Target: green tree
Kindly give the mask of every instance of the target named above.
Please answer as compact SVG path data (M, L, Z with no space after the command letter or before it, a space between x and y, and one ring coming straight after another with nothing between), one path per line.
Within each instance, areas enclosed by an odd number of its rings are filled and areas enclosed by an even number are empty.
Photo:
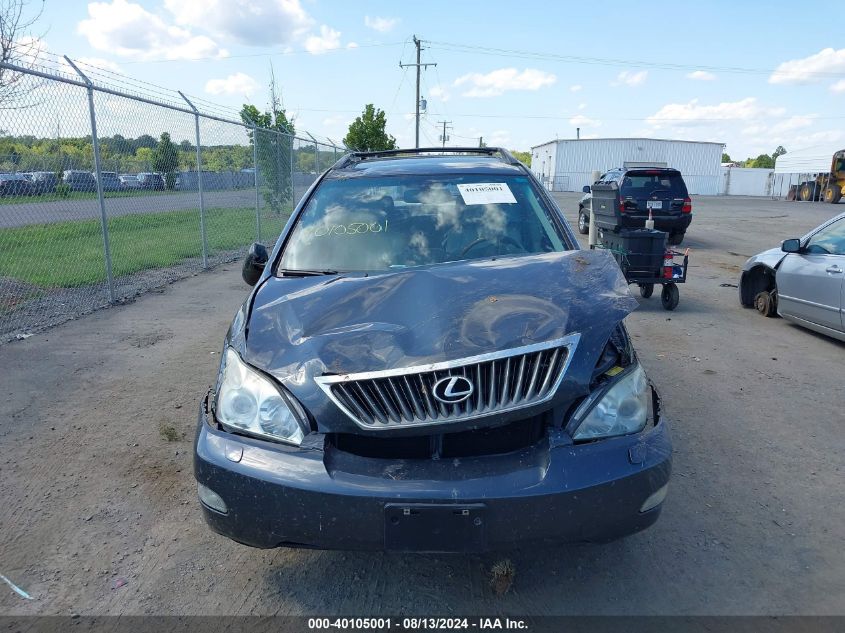
M769 155L765 154L761 154L756 158L752 160L749 166L757 168L774 168L774 159Z
M531 153L527 151L521 151L511 150L512 155L528 167L532 166L531 165Z
M357 117L349 126L348 133L344 139L346 146L356 151L378 151L396 149L396 144L395 138L385 132L386 122L386 115L381 109L377 110L373 104L367 104L361 116Z
M721 158L721 162L724 163L728 163L733 162L731 158L728 153L723 153Z
M787 153L787 150L781 145L779 145L775 150L772 155L773 162L776 162L778 157Z
M296 170L305 173L310 173L316 171L316 158L314 152L314 145L301 147L295 151L295 156Z
M244 123L252 128L248 133L251 148L255 145L259 174L259 180L262 186L265 202L275 213L281 213L287 201L293 202L293 193L291 175L291 163L295 131L294 122L288 119L285 110L281 109L278 101L274 100L269 111L261 112L253 105L245 104L241 111L241 117Z
M179 156L177 146L171 140L169 133L163 132L160 137L157 147L153 150L152 157L152 167L155 172L159 172L164 174L166 188L170 190L175 189L176 172L179 161Z

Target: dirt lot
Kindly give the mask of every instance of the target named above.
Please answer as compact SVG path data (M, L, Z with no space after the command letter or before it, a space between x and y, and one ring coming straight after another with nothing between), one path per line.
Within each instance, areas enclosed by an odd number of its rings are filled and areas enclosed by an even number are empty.
M642 361L662 392L675 444L675 470L663 516L653 529L605 546L578 545L508 554L517 571L511 592L497 598L489 587L487 571L501 556L438 556L247 549L212 533L202 523L191 472L191 444L198 400L214 376L225 328L246 292L235 265L184 280L126 306L109 309L0 348L0 572L34 597L26 601L0 583L0 614L84 614L458 614L845 614L845 510L842 367L845 345L739 307L734 285L745 257L804 232L842 208L759 199L695 199L696 216L688 237L693 268L676 312L663 312L656 294L628 318ZM559 197L571 221L578 195L565 193Z

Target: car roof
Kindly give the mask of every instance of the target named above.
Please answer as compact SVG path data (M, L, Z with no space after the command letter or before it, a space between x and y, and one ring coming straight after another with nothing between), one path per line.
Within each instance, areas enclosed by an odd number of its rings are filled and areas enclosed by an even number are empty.
M368 153L352 153L344 157L333 166L326 177L331 178L392 176L397 175L438 175L464 173L500 175L520 175L525 173L524 167L506 150L499 148L422 148Z
M639 167L617 168L610 171L621 171L625 173L636 172L659 172L664 173L681 174L678 169L674 168L655 166L637 166Z

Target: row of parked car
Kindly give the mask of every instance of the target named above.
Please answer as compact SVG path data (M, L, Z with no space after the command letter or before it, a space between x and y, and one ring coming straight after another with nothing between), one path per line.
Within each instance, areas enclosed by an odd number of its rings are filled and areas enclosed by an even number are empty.
M65 170L60 180L56 172L46 171L7 173L0 174L0 196L29 196L55 193L60 184L68 185L70 191L79 192L93 192L97 190L97 178L95 172L76 170ZM115 172L101 172L102 180L102 189L106 192L136 190L165 190L165 182L162 174L145 172L134 174L119 174Z

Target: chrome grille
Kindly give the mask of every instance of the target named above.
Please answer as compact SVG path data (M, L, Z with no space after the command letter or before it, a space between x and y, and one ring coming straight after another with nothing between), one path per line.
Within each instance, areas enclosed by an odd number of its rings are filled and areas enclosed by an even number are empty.
M449 423L510 411L541 403L551 398L560 384L579 338L576 334L552 341L448 362L383 371L317 377L316 381L326 394L351 418L361 427L370 430ZM456 403L444 403L433 396L435 383L442 379L461 375L473 384L473 392L466 400Z

